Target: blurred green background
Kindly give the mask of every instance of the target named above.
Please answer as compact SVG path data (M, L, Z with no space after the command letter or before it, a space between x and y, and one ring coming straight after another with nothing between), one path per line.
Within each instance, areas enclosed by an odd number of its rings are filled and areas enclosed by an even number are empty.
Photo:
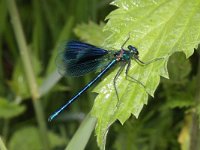
M47 150L58 150L65 149L82 122L92 108L93 102L96 95L90 92L84 95L57 119L53 122L47 122L48 116L88 82L95 74L90 74L85 77L75 78L67 77L63 78L57 73L55 61L56 56L62 43L71 39L87 40L87 35L93 35L89 29L91 27L100 30L106 21L104 19L115 7L109 4L111 0L62 0L58 1L52 0L36 0L32 1L22 0L0 0L0 105L0 145L2 149L6 147L11 150L38 150L42 149ZM197 96L199 91L195 84L199 75L200 70L198 67L199 54L196 52L188 61L182 53L176 53L169 60L168 67L171 80L162 79L161 83L155 95L154 100L150 99L148 106L145 106L138 119L131 117L123 126L118 122L111 127L107 140L106 148L110 150L168 150L189 149L188 146L193 136L191 131L196 131L198 124L197 120L198 116L194 115L193 108ZM86 143L80 144L81 140L75 137L76 149L84 149L93 150L98 149L94 132L90 135L95 126L95 120L91 120L90 129L77 133ZM86 118L85 124L90 123Z

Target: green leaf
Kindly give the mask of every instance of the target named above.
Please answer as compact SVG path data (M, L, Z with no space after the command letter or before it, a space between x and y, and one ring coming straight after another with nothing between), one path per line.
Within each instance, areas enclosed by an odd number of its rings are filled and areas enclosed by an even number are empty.
M43 149L43 144L41 140L39 130L37 128L33 127L30 126L30 127L23 128L17 131L13 134L9 143L9 149L12 150L39 150ZM60 146L64 144L64 140L53 133L51 132L49 132L48 136L49 136L52 148L58 146Z
M164 57L165 59L153 63L147 66L142 67L133 61L129 72L131 76L143 83L146 87L146 90L140 85L126 80L123 72L117 81L117 87L120 99L119 104L113 86L113 80L118 68L113 71L105 78L101 82L94 90L99 94L96 99L92 111L93 115L98 118L97 126L96 127L97 141L102 150L105 147L106 135L110 126L118 119L123 124L130 116L132 114L137 117L145 104L147 104L148 96L147 92L153 96L154 92L160 81L160 76L168 77L166 66L169 56L177 51L183 51L188 59L192 54L200 42L200 0L194 0L189 1L185 0L162 0L158 1L152 0L145 0L141 1L135 0L116 0L113 4L120 8L112 12L107 18L109 20L104 29L107 32L111 32L110 36L104 41L104 47L114 47L116 50L120 48L130 33L130 39L126 46L129 44L136 46L140 53L140 59L145 62L160 57ZM119 107L116 107L117 103Z
M189 94L185 92L179 92L177 93L171 93L171 95L168 95L167 100L167 104L166 102L165 106L162 107L166 108L173 108L180 107L178 108L193 106L195 105L194 99L193 95Z
M10 87L15 94L20 97L24 100L29 97L30 97L29 87L28 87L27 83L27 79L24 72L24 67L23 69L21 61L17 61L12 77L12 80L10 81L8 81L8 83ZM39 61L35 55L33 54L31 54L32 58L33 66L35 68L33 68L36 75L37 76L41 71L41 65ZM38 83L41 83L42 79L43 78L38 77L37 80Z
M191 79L188 78L192 68L191 67L190 61L186 59L183 53L174 53L170 58L168 63L169 69L170 80L163 79L162 81L163 83L163 94L166 95L167 100L165 106L164 104L163 108L171 108L180 107L178 108L185 107L193 106L195 105L194 98L196 86L196 80L195 78Z
M121 149L128 150L166 150L170 148L168 147L173 147L173 150L175 150L180 149L179 144L177 140L177 134L181 131L176 129L179 127L179 123L175 124L173 122L173 117L172 110L160 111L159 110L161 105L163 104L159 104L153 106L154 109L150 112L149 112L145 110L141 112L139 119L134 119L133 117L127 120L123 126L123 127L118 124L113 125L112 130L112 132L114 128L114 133L118 132L117 133L116 140L114 140L113 149L116 150L123 150ZM165 129L170 129L171 133L170 131ZM154 104L157 102L153 102Z
M191 65L189 60L186 60L185 55L183 53L177 52L179 53L174 53L170 58L168 64L169 68L168 66L169 75L171 80L168 81L170 81L178 83L183 82L184 79L187 79L187 77L191 71L192 70Z
M9 143L9 149L12 150L19 150L17 149L24 150L28 150L26 149L33 150L38 150L42 149L42 143L40 139L39 132L36 128L32 127L26 127L28 128L24 128L17 131L13 134Z
M16 103L10 102L6 99L2 97L0 97L0 118L8 119L19 115L25 111L25 107L23 106L17 105Z
M61 146L65 144L65 139L64 139L56 134L52 132L49 132L48 134L50 141L52 149L53 148Z
M103 28L105 25L104 23L100 23L100 25L98 25L93 22L89 22L89 24L86 24L84 23L77 26L74 31L77 36L81 38L81 40L85 41L89 43L93 43L91 44L98 46L102 45L102 43L109 34L108 32L103 32Z
M14 69L13 75L12 76L12 80L8 82L9 85L11 89L16 95L21 97L25 99L26 97L27 99L30 95L30 93L28 87L26 78L24 72L22 65L20 61L19 60L16 64L15 68Z

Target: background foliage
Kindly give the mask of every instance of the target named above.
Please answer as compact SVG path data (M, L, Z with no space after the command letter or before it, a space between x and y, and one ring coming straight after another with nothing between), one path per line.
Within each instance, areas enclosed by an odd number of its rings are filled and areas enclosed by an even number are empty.
M31 149L35 150L44 149L97 149L104 149L106 143L106 149L149 150L158 150L175 149L192 150L199 149L199 124L198 120L200 97L199 92L200 78L199 57L198 50L192 53L199 43L200 33L200 5L198 0L187 1L183 0L158 1L148 0L141 1L131 0L120 0L113 2L114 6L109 5L110 1L106 0L70 0L66 1L40 0L29 1L23 0L0 0L0 113L0 149L19 149L24 150ZM128 43L136 45L141 55L141 60L146 61L159 57L165 58L160 62L156 62L146 68L133 63L129 73L146 85L146 90L137 84L126 81L123 74L117 82L120 95L120 104L117 110L115 106L117 102L113 89L112 80L118 68L113 69L94 89L98 94L87 92L55 121L50 123L46 121L50 113L60 106L95 75L91 74L79 79L69 77L63 78L56 72L55 58L59 50L59 45L70 39L77 39L110 49L119 49L130 32L131 38ZM149 96L149 101L147 106L148 93L152 96L160 81L160 84L153 98ZM176 51L183 51L187 57L192 56L187 61L184 54ZM169 73L170 81L159 76L168 77ZM96 132L93 131L96 125ZM108 20L104 20L107 15Z

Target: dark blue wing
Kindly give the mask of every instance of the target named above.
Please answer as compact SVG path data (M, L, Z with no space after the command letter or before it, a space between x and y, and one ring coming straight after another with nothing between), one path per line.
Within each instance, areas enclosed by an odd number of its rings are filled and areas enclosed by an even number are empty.
M80 76L103 67L109 63L110 59L109 57L112 57L108 51L89 44L84 43L77 41L69 41L64 47L64 51L58 55L57 59L56 59L59 72L60 73L64 75L75 76ZM109 54L108 56L106 55Z

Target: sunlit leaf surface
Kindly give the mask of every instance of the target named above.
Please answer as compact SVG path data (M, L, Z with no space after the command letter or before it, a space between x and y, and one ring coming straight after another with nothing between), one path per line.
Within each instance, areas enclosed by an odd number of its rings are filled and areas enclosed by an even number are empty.
M102 150L104 148L105 144L106 135L111 124L118 120L123 124L130 116L132 114L137 117L145 104L147 104L148 94L153 95L160 80L160 76L168 77L168 75L166 67L169 56L177 51L183 51L187 57L191 56L194 50L197 46L200 40L200 1L196 0L186 1L188 0L145 0L141 1L135 0L118 0L112 3L118 7L120 7L107 16L109 20L103 31L110 32L110 36L104 40L104 47L118 50L124 42L130 33L131 37L126 46L130 44L136 46L140 53L140 59L145 62L156 58L163 57L164 59L153 63L147 66L140 66L133 60L129 73L131 76L143 83L147 87L144 89L141 85L126 80L124 73L118 78L117 87L120 98L119 103L118 101L113 86L113 79L118 69L117 67L111 71L107 77L105 77L95 89L95 92L99 93L96 99L92 110L92 114L97 117L98 121L96 128L97 140ZM116 106L118 102L118 107Z

